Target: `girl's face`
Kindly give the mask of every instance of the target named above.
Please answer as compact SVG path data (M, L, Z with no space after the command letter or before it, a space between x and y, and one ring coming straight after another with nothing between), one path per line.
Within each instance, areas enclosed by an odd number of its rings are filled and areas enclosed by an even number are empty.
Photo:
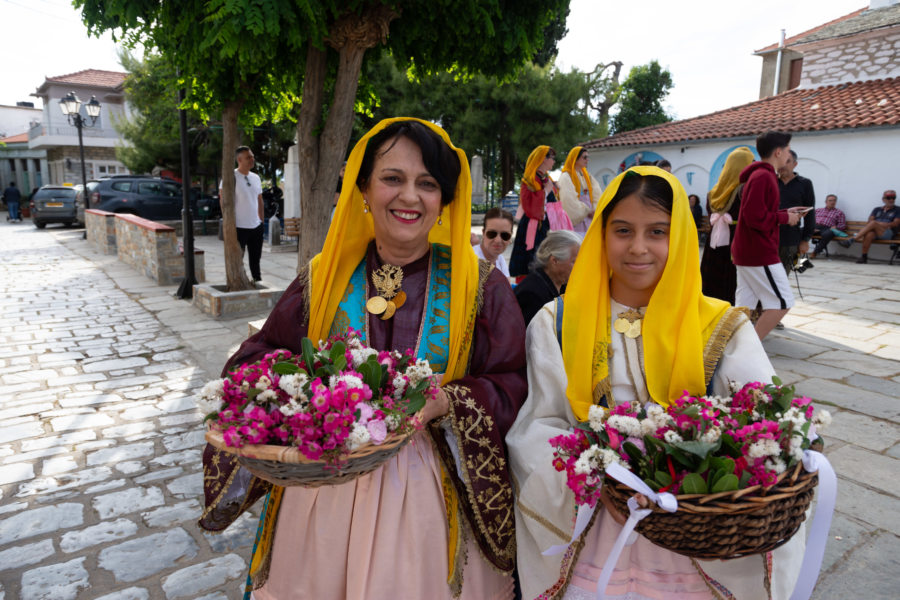
M588 164L588 154L586 151L577 158L574 164L574 167L579 170L587 168Z
M549 153L539 167L538 172L545 174L551 170L552 170L555 163L555 156Z
M619 303L633 307L647 306L651 296L664 271L668 256L671 216L655 204L645 202L634 194L620 201L612 211L604 229L607 258L611 274L610 291L613 298Z
M437 181L427 170L424 164L421 151L417 145L404 136L384 142L383 148L390 148L386 153L376 155L372 172L363 192L373 216L375 236L380 249L395 250L428 247L428 234L441 213L441 190Z

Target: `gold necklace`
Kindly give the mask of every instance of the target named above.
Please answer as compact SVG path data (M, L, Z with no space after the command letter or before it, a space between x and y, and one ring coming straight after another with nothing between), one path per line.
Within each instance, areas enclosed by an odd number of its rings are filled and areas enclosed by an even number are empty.
M628 338L635 339L641 335L642 325L642 317L641 313L634 309L631 308L618 314L613 326L616 331L623 334Z
M382 320L387 320L393 317L395 313L406 301L406 295L401 288L403 277L402 267L386 264L372 272L372 281L379 295L369 298L366 303L366 309L370 314L379 315Z

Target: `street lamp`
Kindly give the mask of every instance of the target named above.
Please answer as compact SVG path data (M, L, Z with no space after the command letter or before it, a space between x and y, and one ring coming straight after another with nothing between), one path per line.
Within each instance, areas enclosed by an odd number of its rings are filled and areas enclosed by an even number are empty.
M89 201L87 193L86 181L86 169L85 164L82 131L83 127L91 127L95 125L101 110L101 105L94 95L91 97L90 101L85 104L85 110L90 120L89 124L86 119L81 116L80 111L82 101L75 95L74 91L70 91L67 95L62 98L59 103L61 111L67 118L68 122L76 128L78 132L79 150L80 154L83 190L83 194L85 201L85 207L89 209Z

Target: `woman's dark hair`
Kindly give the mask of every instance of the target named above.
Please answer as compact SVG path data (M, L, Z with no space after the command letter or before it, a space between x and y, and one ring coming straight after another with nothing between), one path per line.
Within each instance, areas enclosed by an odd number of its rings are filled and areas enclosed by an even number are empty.
M618 203L631 195L636 194L645 205L656 207L671 215L673 206L673 191L671 186L664 178L654 175L646 175L642 176L632 172L625 175L615 195L603 210L602 215L602 222L605 228L610 215Z
M404 137L416 144L421 151L424 165L429 174L437 181L441 191L441 206L447 206L453 199L461 168L459 157L444 141L439 135L418 121L408 120L393 123L372 137L368 143L360 167L356 182L360 190L364 190L372 173L376 157L384 154L390 150L399 137ZM391 142L389 146L383 147L387 142Z
M513 215L509 212L499 207L492 207L485 213L484 218L484 223L491 219L504 219L508 221L513 225L515 224Z
M580 159L581 157L587 153L587 151L586 149L582 149L579 153L576 158L576 160Z

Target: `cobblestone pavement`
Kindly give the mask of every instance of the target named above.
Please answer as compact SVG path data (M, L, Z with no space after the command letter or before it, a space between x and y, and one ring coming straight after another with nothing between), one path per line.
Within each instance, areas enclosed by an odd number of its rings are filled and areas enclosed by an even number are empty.
M210 320L187 302L173 298L174 286L160 287L111 256L99 255L81 239L81 231L53 228L39 232L28 223L0 227L0 384L0 599L64 599L239 598L256 518L248 515L222 535L205 535L194 524L200 511L202 427L191 394L218 370L247 333L247 322L264 314L226 321ZM895 598L900 563L900 482L900 267L879 263L859 265L840 259L816 261L816 268L799 276L803 298L785 319L786 330L773 332L764 344L780 377L820 402L833 405L834 423L825 433L826 452L839 474L838 504L815 599ZM264 281L287 286L295 272L296 254L262 254ZM207 280L216 283L225 280L221 244L213 237L199 237L196 245L206 251Z

